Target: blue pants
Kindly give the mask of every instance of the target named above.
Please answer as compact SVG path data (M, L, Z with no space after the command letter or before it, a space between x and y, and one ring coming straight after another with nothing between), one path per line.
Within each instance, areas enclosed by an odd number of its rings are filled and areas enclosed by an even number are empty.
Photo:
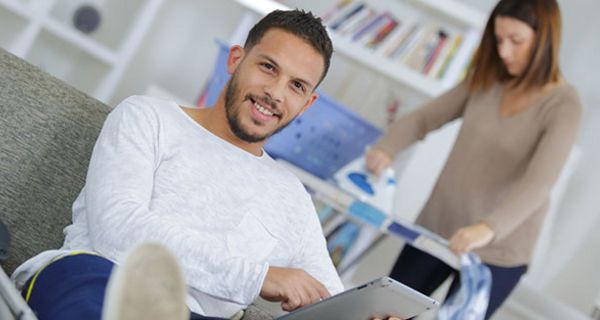
M89 254L78 254L61 258L49 264L37 275L28 280L21 293L37 316L39 320L69 320L73 319L100 320L105 291L113 266L112 262L100 256ZM211 318L192 313L190 320L222 320L222 318Z
M451 285L446 298L450 296L460 285L459 276L458 272L438 259L407 244L400 254L390 274L390 277L426 295L430 295L453 273L455 277ZM493 314L503 303L518 283L521 277L528 270L526 265L508 268L485 264L490 269L492 277L492 283L488 308L486 312L485 319L489 319Z

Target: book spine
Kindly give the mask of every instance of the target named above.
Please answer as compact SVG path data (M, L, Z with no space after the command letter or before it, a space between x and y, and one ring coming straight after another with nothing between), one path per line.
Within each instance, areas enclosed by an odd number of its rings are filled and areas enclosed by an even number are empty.
M323 24L328 24L329 21L342 10L348 6L354 0L341 0L334 6L325 12L321 17Z
M433 49L428 57L427 57L425 65L422 71L424 75L428 75L431 70L441 51L445 44L448 37L447 33L442 30L441 29L438 33L438 38L434 48Z
M415 24L402 35L402 37L396 46L392 49L388 55L389 59L395 60L399 58L404 52L414 37L418 34L420 27L419 25Z
M388 14L385 13L383 14L378 15L352 36L351 40L354 42L359 41L359 40L367 35L374 30L381 24L386 21L385 20Z
M458 47L445 75L441 80L444 87L449 87L461 80L460 78L464 73L465 68L467 68L472 55L478 43L480 35L478 31L474 29L469 29L464 35L462 44Z
M437 79L441 79L445 78L446 74L446 73L453 59L458 47L459 47L462 42L463 36L459 34L454 39L450 48L450 49L445 57L444 62L441 67L439 71L436 75Z
M331 29L335 31L336 30L342 26L346 21L359 12L364 9L366 5L363 3L359 3L352 7L351 6L350 10L337 19L331 26Z
M351 17L344 25L338 28L337 32L340 36L344 36L355 33L359 29L361 28L372 19L376 15L375 11L369 8L365 8L356 14Z
M397 20L392 17L390 17L388 22L381 27L375 34L373 38L367 43L367 47L374 50L381 44L384 42L384 41L393 31L399 24Z

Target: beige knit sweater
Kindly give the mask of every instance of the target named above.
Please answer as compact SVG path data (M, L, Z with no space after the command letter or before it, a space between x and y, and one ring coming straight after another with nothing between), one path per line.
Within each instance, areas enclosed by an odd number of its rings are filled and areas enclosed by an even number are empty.
M476 251L486 263L508 267L528 264L549 203L549 194L556 181L574 143L580 123L581 107L576 90L565 82L555 87L546 95L519 113L506 118L500 117L500 104L503 86L498 84L484 92L469 94L463 83L393 123L375 147L381 149L391 155L395 155L404 148L421 139L428 133L457 118L462 118L463 122L458 137L436 184L418 219L417 223L448 239L459 228L478 222L486 222L494 231L496 236L492 243Z

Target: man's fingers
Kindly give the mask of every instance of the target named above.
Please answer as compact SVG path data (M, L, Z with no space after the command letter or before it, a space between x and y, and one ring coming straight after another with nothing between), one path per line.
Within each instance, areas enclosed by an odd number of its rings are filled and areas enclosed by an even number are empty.
M301 299L299 295L298 294L294 294L289 296L288 297L281 305L283 310L288 311L292 311L296 309L300 306L301 306Z
M322 283L315 279L311 277L314 289L315 289L319 299L321 298L324 299L330 297L331 295L327 289Z
M288 269L284 268L270 267L269 271L266 278L260 296L270 301L281 301L282 310L291 311L303 306L317 302L323 298L328 298L330 294L324 285L303 270L299 269Z

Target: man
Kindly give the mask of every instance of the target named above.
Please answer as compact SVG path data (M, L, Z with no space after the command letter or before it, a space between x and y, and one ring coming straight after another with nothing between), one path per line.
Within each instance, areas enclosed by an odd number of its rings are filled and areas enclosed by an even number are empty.
M107 118L93 152L85 185L73 206L73 223L65 229L66 238L62 249L43 252L16 269L13 278L38 316L45 319L99 319L103 313L104 293L113 264L123 265L130 273L112 278L107 301L112 301L120 289L129 290L133 299L150 294L162 271L135 274L132 269L148 266L158 270L165 264L142 257L161 250L146 246L142 252L136 251L123 263L125 256L132 247L149 242L158 242L173 252L181 267L188 291L187 305L195 316L230 317L260 296L268 300L280 302L283 309L290 311L342 291L342 285L329 258L318 219L309 196L297 178L285 170L264 152L263 147L268 137L280 130L309 107L317 98L315 90L327 72L333 47L319 19L301 11L277 11L268 15L253 27L244 46L231 46L226 66L232 77L213 108L193 109L181 107L171 102L140 96L130 97L117 106ZM139 306L140 317L154 306L148 304ZM132 284L119 284L121 280L134 279ZM167 319L186 317L184 312L183 316L163 315ZM160 319L162 315L150 313L152 319Z

